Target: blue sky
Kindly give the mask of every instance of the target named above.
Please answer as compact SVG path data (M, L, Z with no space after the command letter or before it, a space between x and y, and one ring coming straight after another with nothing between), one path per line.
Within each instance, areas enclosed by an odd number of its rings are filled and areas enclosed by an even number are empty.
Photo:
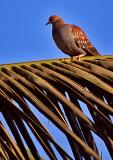
M45 26L49 16L55 14L63 17L66 22L79 25L87 34L92 42L99 51L103 54L109 54L113 53L113 31L112 33L113 23L112 19L113 15L113 10L112 8L113 4L112 0L97 0L93 1L89 0L82 1L84 0L56 0L58 1L48 0L44 1L44 0L38 1L40 0L0 0L0 63L8 63L25 61L29 61L45 59L64 57L65 56L55 45L52 39L51 32L51 26Z
M87 34L91 41L100 53L104 55L113 53L113 0L93 0L95 1L87 0L56 0L58 1L51 0L40 0L42 1L36 0L0 0L0 64L7 63L12 63L26 61L30 61L66 57L55 45L52 39L51 32L51 26L44 26L50 16L55 14L60 16L66 21L64 22L75 24L81 27ZM107 153L106 156L107 158Z

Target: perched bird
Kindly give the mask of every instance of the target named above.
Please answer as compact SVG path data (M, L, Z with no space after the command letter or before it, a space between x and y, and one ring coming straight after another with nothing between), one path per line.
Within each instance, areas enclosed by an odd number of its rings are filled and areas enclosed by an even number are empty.
M67 54L73 58L75 57L75 58L79 57L78 58L85 55L88 56L93 56L100 55L98 51L96 49L92 44L87 36L81 28L75 25L70 24L66 24L62 18L58 16L54 15L52 16L51 16L46 24L46 25L51 24L52 24L52 35L55 42L57 46L60 50L66 54Z

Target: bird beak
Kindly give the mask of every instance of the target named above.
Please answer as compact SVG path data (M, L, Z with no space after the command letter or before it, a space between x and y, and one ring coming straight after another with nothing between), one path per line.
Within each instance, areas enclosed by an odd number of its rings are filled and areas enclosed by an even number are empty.
M49 20L45 25L47 25L51 23Z

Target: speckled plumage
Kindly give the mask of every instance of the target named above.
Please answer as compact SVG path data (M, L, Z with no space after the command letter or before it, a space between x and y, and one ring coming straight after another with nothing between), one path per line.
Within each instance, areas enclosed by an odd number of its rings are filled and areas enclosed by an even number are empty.
M63 20L63 19L59 18L61 17L55 16L51 16L47 24L50 23L52 24L52 35L55 42L55 43L60 50L66 54L67 54L72 57L74 56L85 55L91 56L96 55L100 55L99 53L94 46L93 46L88 38L84 32L80 27L73 25L69 24L65 24Z

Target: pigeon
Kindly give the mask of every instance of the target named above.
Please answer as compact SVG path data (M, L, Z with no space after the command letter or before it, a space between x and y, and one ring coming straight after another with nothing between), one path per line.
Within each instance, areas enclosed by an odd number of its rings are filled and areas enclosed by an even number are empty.
M52 36L55 43L58 48L64 53L68 55L73 58L75 57L76 59L86 55L87 56L96 56L100 55L100 54L92 44L87 36L83 30L79 27L75 25L71 24L66 24L62 18L58 16L55 15L51 16L50 16L48 21L45 25L52 24Z

